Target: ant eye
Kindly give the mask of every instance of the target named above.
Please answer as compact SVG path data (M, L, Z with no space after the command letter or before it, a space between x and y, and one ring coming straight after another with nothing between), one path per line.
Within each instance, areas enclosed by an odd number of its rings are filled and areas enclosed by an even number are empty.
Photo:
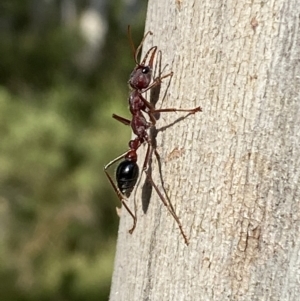
M148 67L143 68L142 71L143 74L147 74L150 70L151 69L147 66Z

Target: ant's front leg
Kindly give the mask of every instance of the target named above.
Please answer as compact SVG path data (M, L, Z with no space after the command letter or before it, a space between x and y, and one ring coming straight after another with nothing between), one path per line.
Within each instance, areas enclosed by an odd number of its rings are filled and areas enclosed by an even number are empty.
M159 75L158 77L154 78L152 83L145 89L140 92L142 93L147 92L149 90L155 87L160 85L161 84L163 79L168 77L172 77L173 76L173 72L171 72L163 76Z

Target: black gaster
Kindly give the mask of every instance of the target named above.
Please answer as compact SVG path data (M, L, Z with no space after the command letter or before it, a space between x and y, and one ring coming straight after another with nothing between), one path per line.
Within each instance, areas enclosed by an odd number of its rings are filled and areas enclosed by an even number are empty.
M136 162L127 160L125 160L118 165L116 172L116 177L117 185L120 191L127 197L129 197L137 181L139 174L139 168Z

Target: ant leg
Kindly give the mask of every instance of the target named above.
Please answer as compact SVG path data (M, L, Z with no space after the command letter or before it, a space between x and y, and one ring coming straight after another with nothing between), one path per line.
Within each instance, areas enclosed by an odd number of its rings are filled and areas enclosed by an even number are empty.
M118 197L121 203L125 208L127 211L131 216L133 220L133 225L131 229L129 231L130 234L132 234L136 226L137 219L135 215L130 209L126 203L127 199L120 191L114 182L112 178L109 174L107 170L108 168L116 162L123 158L128 152L128 151L111 161L104 167L104 171L109 181Z
M162 194L155 183L154 182L152 178L151 173L149 173L146 167L149 165L150 158L152 157L153 150L154 150L149 140L147 141L148 145L146 155L143 166L143 169L146 174L147 179L155 190L164 205L168 210L173 217L176 222L183 237L186 245L190 245L187 237L184 231L181 223L173 207L170 202L168 203L166 199Z
M114 190L123 206L124 206L133 219L133 225L131 229L129 231L130 234L132 234L136 226L137 219L135 215L132 212L126 203L125 200L128 200L125 197L119 190L116 186L114 182L111 177L106 170L104 170L106 175Z
M173 209L173 207L171 207L171 209L166 200L154 182L150 173L146 170L145 172L149 181L156 191L156 192L163 203L171 214L175 220L184 239L186 245L189 245L189 242L187 237L184 231L181 223L178 217Z
M113 114L112 117L118 121L126 125L130 125L131 123L132 122L128 119L127 119L115 114Z
M192 109L183 109L171 108L159 109L155 109L152 104L147 101L144 97L140 96L140 98L144 103L148 110L146 112L148 115L150 119L152 126L155 126L156 122L156 118L155 118L154 114L164 112L187 112L190 114L194 114L197 112L201 112L202 110L202 108L200 106ZM123 123L125 123L124 121Z
M145 55L144 58L140 64L137 65L142 66L144 66L146 61L148 57L152 50L154 52L152 53L148 64L151 69L153 68L153 64L155 56L157 50L157 46L154 46L150 48Z
M175 212L175 210L169 198L168 197L167 193L164 187L164 182L162 178L162 174L161 177L162 187L164 192L167 197L168 203L172 211ZM157 160L159 167L159 171L161 174L161 165L160 156L156 149L154 147L154 152L157 159Z
M173 76L173 72L171 72L163 76L159 75L158 77L154 78L153 82L145 89L140 92L143 93L161 84L162 80L163 79L168 77L172 77Z
M128 151L125 152L117 157L113 160L108 163L104 166L104 171L105 171L112 165L116 162L120 160L126 156L127 153L128 155Z
M149 110L147 113L148 113L150 120L153 126L155 126L156 122L156 119L154 115L157 113L168 112L188 112L188 115L193 114L194 114L197 112L202 112L202 108L200 106L193 109L183 109L171 108L159 109L155 109L151 106L148 106L145 102L145 104ZM150 103L149 105L151 105Z
M143 165L142 170L145 171L147 170L147 166L149 166L149 164L151 157L150 150L151 146L151 142L149 138L147 136L146 140L147 138L147 149Z
M201 112L202 110L202 108L200 106L192 109L181 109L173 108L159 109L155 109L145 98L141 97L142 100L146 106L149 110L150 111L146 113L148 113L150 118L153 125L155 125L156 121L155 117L152 115L156 113L167 112L187 112L190 114L194 114L197 112ZM173 72L171 72L163 76L159 75L158 77L154 79L151 85L150 85L145 89L141 92L143 93L161 84L161 83L164 78L171 77L173 76Z
M187 112L191 114L195 114L197 112L202 112L202 108L200 107L201 106L197 107L193 109L181 109L173 108L159 109L151 111L151 113L155 113L166 112Z
M154 109L152 105L145 99L142 98L142 95L141 98L144 102L146 106L149 110L149 111L145 112L149 115L151 126L154 126L156 124L156 120L153 114L150 113L154 110ZM125 125L129 126L131 125L131 121L128 119L122 117L115 114L113 114L112 117L118 121L124 124Z
M157 58L157 61L159 71L157 72L159 73L157 77L154 78L152 84L150 85L145 89L140 93L143 93L161 84L161 83L164 78L171 77L173 76L173 72L171 70L171 72L167 74L162 76L161 65L162 57L162 53L159 49L157 57L159 56L159 58ZM154 57L151 57L151 63L153 63L153 61ZM164 67L165 68L167 65Z

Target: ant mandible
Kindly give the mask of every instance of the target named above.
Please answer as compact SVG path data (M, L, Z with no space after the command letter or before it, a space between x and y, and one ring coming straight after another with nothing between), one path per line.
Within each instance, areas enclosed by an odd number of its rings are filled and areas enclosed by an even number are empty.
M161 200L175 220L178 226L186 244L188 245L188 240L180 221L172 206L170 206L154 182L151 175L147 169L151 157L154 150L152 146L151 140L147 132L148 129L155 126L156 122L155 114L162 112L175 112L180 111L192 114L202 111L201 107L197 107L193 109L179 109L173 108L159 109L155 109L153 105L144 98L141 94L161 84L163 78L172 77L173 71L163 76L160 74L151 83L153 66L154 61L157 50L157 46L151 47L147 52L141 63L138 63L138 56L142 46L147 36L153 32L149 31L145 34L140 44L136 49L133 43L129 25L128 28L128 34L134 58L136 65L130 76L128 83L131 89L129 100L129 108L133 118L130 120L117 115L113 113L113 118L126 125L130 125L136 137L128 142L129 149L119 156L105 165L104 170L107 177L120 201L133 219L133 225L128 233L132 234L136 226L137 219L135 214L131 211L127 204L127 200L134 188L139 177L139 168L137 164L137 151L140 146L145 143L148 145L142 170L145 172L148 180L154 188ZM124 159L118 166L116 172L116 185L108 171L109 167L123 158ZM147 121L143 113L148 115L150 122ZM146 60L150 56L148 64L146 66Z

